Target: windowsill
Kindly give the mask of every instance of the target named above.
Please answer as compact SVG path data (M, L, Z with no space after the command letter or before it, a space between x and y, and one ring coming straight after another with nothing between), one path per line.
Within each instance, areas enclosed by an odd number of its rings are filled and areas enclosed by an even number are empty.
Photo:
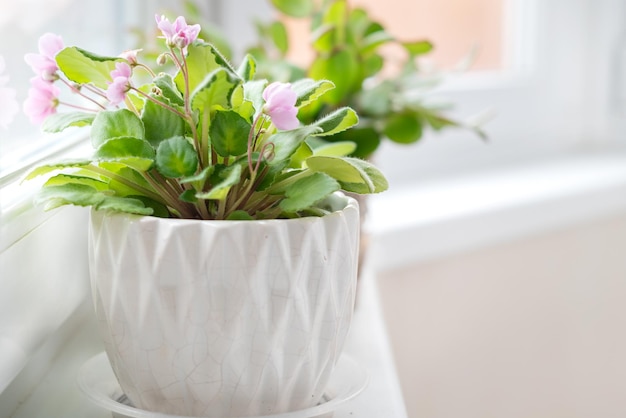
M400 268L415 263L444 257L457 253L567 226L626 211L626 154L601 155L569 157L542 163L484 173L457 179L434 181L417 186L400 188L372 198L367 231L374 237L372 247L373 266L378 271Z

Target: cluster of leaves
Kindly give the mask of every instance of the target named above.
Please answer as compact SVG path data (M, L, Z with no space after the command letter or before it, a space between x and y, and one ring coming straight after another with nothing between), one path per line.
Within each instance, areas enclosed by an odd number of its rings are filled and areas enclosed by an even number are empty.
M445 107L427 102L425 93L438 84L439 77L422 78L416 59L432 51L433 46L428 40L404 41L397 40L363 8L352 8L347 0L270 0L276 9L287 16L311 20L310 42L315 54L313 61L307 68L300 67L288 61L287 54L290 48L306 48L310 45L292 45L282 20L257 24L259 36L258 44L249 50L259 60L259 71L275 79L292 80L306 76L316 79L327 79L335 82L336 88L320 101L301 109L300 116L303 121L311 121L323 114L342 106L350 106L357 111L361 119L357 128L324 138L329 141L353 141L358 145L352 155L367 159L379 146L384 137L397 143L406 144L417 142L421 137L426 126L437 131L448 127L463 127L473 129L480 137L484 136L480 129L444 116ZM402 64L398 74L388 77L382 71L388 64L379 49L390 44L400 45L406 53L406 59Z
M207 219L260 219L322 215L325 210L315 205L337 189L358 193L377 193L387 188L387 182L381 173L368 162L347 156L356 148L350 141L320 146L320 139L335 135L357 124L357 114L350 107L341 107L324 116L291 130L278 130L264 109L263 92L269 82L255 79L256 61L248 54L238 68L233 67L212 44L198 40L182 49L170 48L170 59L179 63L173 74L165 73L149 76L147 82L129 89L124 106L109 106L95 113L83 112L57 113L48 117L43 126L44 131L59 132L71 126L90 126L91 141L95 151L90 158L39 166L28 175L28 179L49 175L39 197L48 209L68 204L153 216ZM59 72L69 80L77 91L85 88L104 89L112 83L111 74L122 59L115 57L102 57L75 47L66 47L55 56ZM291 85L297 96L296 107L303 108L319 100L334 89L332 81L307 79L297 80Z

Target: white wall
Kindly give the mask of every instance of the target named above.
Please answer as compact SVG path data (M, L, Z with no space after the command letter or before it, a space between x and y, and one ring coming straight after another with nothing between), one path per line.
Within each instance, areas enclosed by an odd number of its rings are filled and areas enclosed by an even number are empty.
M379 287L409 416L424 418L523 418L555 418L626 417L626 306L623 299L626 294L626 212L617 215L575 225L562 229L468 251L435 260L419 262L401 269L387 271L379 277Z

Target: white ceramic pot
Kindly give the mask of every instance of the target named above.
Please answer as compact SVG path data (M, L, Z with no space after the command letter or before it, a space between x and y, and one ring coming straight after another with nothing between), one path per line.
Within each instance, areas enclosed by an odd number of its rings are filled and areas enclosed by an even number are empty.
M108 356L121 387L136 407L169 414L215 417L251 416L285 412L311 407L319 402L341 352L352 316L355 296L359 235L358 205L353 199L336 193L328 201L334 212L326 216L284 220L248 221L209 221L166 219L92 211L90 233L90 265L94 302Z

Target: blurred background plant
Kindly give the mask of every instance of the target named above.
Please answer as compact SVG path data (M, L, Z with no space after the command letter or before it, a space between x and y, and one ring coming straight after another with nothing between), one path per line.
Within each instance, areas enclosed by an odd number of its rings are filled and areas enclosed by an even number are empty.
M326 147L331 141L336 146L347 147L351 156L370 159L385 138L400 144L413 144L420 140L427 129L438 131L447 128L460 128L473 130L480 138L485 138L479 117L474 122L457 120L448 116L452 104L433 99L433 93L446 77L442 71L427 71L421 68L419 60L433 51L434 45L427 39L407 40L397 39L364 8L352 7L347 0L269 0L277 12L275 20L268 22L255 21L257 40L246 51L256 58L258 77L289 82L305 77L332 80L336 87L313 104L300 109L299 118L305 123L309 123L342 106L350 106L356 110L360 118L358 126L350 130L310 142L313 147ZM214 44L228 56L232 57L233 49L218 28L203 15L200 0L182 0L182 5L190 21L200 23L203 31L199 37ZM309 40L304 41L290 37L286 24L287 20L306 20L310 26ZM290 51L303 51L308 56L305 62L295 62L290 56ZM139 30L135 31L142 41L146 35ZM471 50L464 61L471 62ZM155 59L159 52L154 50Z

